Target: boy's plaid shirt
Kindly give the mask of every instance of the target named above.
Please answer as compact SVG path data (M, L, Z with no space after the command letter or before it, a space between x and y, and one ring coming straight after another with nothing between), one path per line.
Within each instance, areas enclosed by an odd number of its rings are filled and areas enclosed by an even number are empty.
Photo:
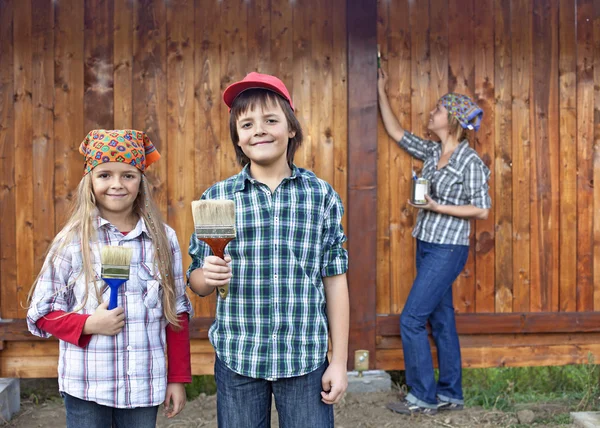
M245 376L272 380L302 375L314 371L324 362L328 349L328 325L325 294L322 278L346 273L348 264L347 251L341 246L346 239L341 226L343 208L340 198L330 185L318 178L311 172L294 166L290 177L284 179L272 194L269 187L251 178L247 166L238 174L209 188L203 195L202 199L227 199L235 201L237 237L227 245L225 252L231 256L232 277L229 287L229 294L225 300L218 298L216 319L209 331L209 336L219 358L233 371ZM189 252L193 261L187 273L203 266L204 259L211 254L209 247L192 235Z
M133 248L129 280L119 287L119 306L125 309L125 326L117 336L93 335L88 345L84 348L60 340L58 372L59 390L77 398L116 408L129 408L157 406L165 400L167 382L166 361L166 320L163 313L162 296L163 292L158 271L154 265L154 248L145 223L140 219L135 228L125 236L105 219L99 217L95 225L98 236L98 245L92 245L95 262L93 266L97 286L103 291L102 296L103 301L109 301L110 289L100 278L101 273L100 250L105 244ZM77 238L51 264L47 259L33 296L27 315L28 328L32 334L42 337L50 337L48 333L39 329L36 324L40 318L53 311L71 312L82 304L87 290L82 269L81 245ZM192 313L192 308L186 293L181 253L176 234L173 229L165 225L167 236L170 242L175 286L175 303L177 313ZM91 283L90 290L85 307L77 312L81 314L92 314L99 305Z
M430 197L440 204L445 205L471 205L484 209L491 209L491 199L488 192L489 188L488 183L490 172L475 150L471 148L466 140L462 141L452 154L448 164L438 171L437 165L441 155L441 144L431 141L422 139L410 133L405 131L404 136L397 144L413 156L424 161L422 172L422 176L430 181ZM470 220L421 209L418 214L416 223L412 236L420 240L432 243L462 245L469 245Z

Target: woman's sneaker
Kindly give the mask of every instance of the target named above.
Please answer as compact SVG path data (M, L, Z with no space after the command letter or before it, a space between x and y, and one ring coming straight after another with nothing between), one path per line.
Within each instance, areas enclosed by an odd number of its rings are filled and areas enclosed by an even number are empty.
M397 413L409 415L418 414L435 415L438 409L422 407L416 404L414 404L404 399L404 400L387 404L387 408Z
M454 403L446 401L443 401L439 400L437 406L437 410L442 411L457 411L465 409L463 404Z

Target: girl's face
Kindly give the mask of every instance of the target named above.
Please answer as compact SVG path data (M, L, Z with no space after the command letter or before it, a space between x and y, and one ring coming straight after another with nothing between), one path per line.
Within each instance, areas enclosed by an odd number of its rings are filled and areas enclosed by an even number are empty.
M107 162L99 165L90 172L92 175L92 187L96 202L98 208L102 217L107 218L121 215L125 218L131 213L134 202L138 195L140 187L142 174L136 167L122 162Z
M287 165L287 149L289 139L295 137L295 131L290 131L287 119L281 107L278 103L268 103L264 109L258 106L241 114L236 123L237 131L239 138L238 145L251 162L263 166L273 166L281 163Z
M442 105L438 103L433 110L430 111L430 117L428 125L428 129L433 132L439 135L438 131L448 129L448 112L446 108Z

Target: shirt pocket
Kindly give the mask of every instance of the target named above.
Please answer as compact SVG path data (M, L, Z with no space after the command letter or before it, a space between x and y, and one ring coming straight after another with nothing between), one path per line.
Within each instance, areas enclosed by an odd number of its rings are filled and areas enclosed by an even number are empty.
M74 300L72 309L76 312L87 314L94 312L103 301L108 301L110 297L110 292L108 287L101 278L101 270L102 268L100 263L94 263L92 267L93 277L88 285L86 282L85 274L83 269L72 273L68 283L73 284L73 294Z
M463 184L463 176L460 171L448 165L442 169L438 175L435 185L436 194L443 199L454 198L460 195Z
M142 295L143 302L150 316L155 319L160 319L163 315L163 306L162 302L163 292L160 280L155 267L153 264L143 262L139 264L138 273L138 277Z

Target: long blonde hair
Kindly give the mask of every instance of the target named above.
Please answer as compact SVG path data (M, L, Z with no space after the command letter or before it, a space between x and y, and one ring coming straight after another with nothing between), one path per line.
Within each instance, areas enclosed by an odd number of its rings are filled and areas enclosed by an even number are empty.
M97 214L97 208L92 186L91 174L86 174L79 183L67 222L51 243L45 263L35 280L28 294L28 301L30 305L32 297L41 275L64 251L67 246L75 240L80 241L82 262L82 269L87 289L82 303L73 312L85 307L89 293L89 285L96 282L96 275L93 269L93 258L92 245L98 245L96 230L94 226ZM179 327L176 309L176 289L173 268L171 248L160 212L153 200L145 175L142 173L139 193L133 204L133 212L143 219L149 232L154 250L154 264L160 274L161 284L163 291L163 310L165 317L170 324ZM97 300L102 301L101 293L98 287L94 287Z

